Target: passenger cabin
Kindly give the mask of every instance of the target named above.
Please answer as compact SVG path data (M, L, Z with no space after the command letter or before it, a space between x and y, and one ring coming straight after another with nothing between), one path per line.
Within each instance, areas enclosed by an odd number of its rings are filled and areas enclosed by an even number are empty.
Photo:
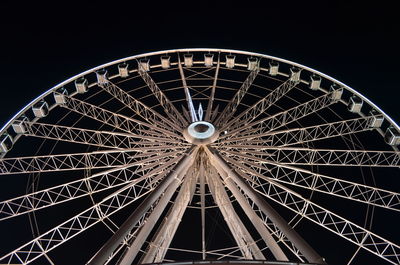
M394 127L390 127L386 129L385 136L384 135L385 141L386 143L393 146L398 145L400 144L400 134Z
M49 107L46 101L42 100L36 103L32 106L32 110L35 116L39 118L41 118L47 116L49 112Z
M123 78L129 77L129 68L128 70L129 64L125 62L122 63L118 64L118 69L120 77Z
M249 57L248 60L247 68L249 71L253 71L258 69L259 63L259 62L258 58L254 57Z
M275 61L271 61L270 63L269 61L269 74L272 76L276 76L278 74L279 70L279 63Z
M234 68L235 66L235 55L226 55L226 61L225 66L230 69Z
M316 75L312 75L310 78L310 89L313 90L318 90L320 88L321 82L321 77Z
M5 153L12 149L13 144L13 140L11 136L8 134L3 134L0 138L0 153Z
M146 58L142 59L140 59L139 62L139 70L145 71L146 72L150 71L150 60Z
M335 100L340 100L342 96L343 92L343 88L336 84L332 84L330 87L329 91L331 94L331 98Z
M60 88L59 88L53 93L55 101L58 104L65 104L66 102L66 97L64 97L68 95L68 91L63 87L62 87Z
M292 67L291 69L290 67L290 81L295 82L299 82L300 80L301 69L296 67Z
M88 91L88 80L86 78L82 77L75 80L75 86L77 93L83 94L84 93Z
M348 108L350 112L356 113L360 113L363 103L362 99L356 96L352 96L348 104Z
M12 123L12 127L15 133L19 134L23 134L27 132L27 122L29 122L29 119L25 116L24 115L20 117Z
M193 65L193 54L187 53L188 54L184 54L184 63L185 67L192 67Z
M108 81L108 71L105 69L103 69L96 72L97 81L98 85L105 85Z
M162 56L161 57L161 66L163 69L167 69L170 68L170 56L166 55Z
M213 57L214 55L210 53L206 54L204 56L204 63L206 67L212 67L213 65Z
M371 110L370 112L370 116L374 116L371 118L370 127L373 128L377 128L381 127L382 124L384 120L384 118L382 114L377 114L379 113L375 110Z

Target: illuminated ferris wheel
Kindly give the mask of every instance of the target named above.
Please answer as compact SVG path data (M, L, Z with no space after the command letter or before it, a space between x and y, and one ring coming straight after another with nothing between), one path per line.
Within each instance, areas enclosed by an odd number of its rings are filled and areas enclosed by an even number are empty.
M227 49L177 49L143 54L114 61L89 70L64 81L38 97L20 111L1 129L0 137L0 264L136 264L192 261L186 263L341 264L361 264L366 261L383 264L400 264L400 233L397 228L400 220L400 173L400 127L378 107L357 91L326 75L308 67L286 60L262 54Z

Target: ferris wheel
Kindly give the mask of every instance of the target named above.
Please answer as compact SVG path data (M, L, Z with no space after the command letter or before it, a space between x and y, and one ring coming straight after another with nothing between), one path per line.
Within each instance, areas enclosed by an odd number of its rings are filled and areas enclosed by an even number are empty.
M357 91L327 75L297 63L267 55L236 50L200 48L159 51L120 59L94 68L68 79L39 96L15 115L0 131L0 264L138 264L173 262L181 264L232 263L298 264L400 264L400 188L399 181L400 151L400 127L377 106Z

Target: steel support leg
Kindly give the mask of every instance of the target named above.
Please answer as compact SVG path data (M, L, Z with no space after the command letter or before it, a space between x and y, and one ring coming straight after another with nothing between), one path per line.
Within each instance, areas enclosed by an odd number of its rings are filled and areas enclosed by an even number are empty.
M215 149L209 147L205 149L210 158L210 161L214 164L219 165L228 175L227 181L231 181L231 178L247 196L257 205L260 210L266 214L271 221L275 224L305 257L309 262L320 264L325 264L324 259L301 237L279 214L254 190L233 170L230 167L219 154Z
M177 178L182 170L193 162L193 158L198 149L193 150L191 147L184 155L184 156L154 190L136 209L121 226L116 232L103 246L88 263L88 265L103 265L108 257L119 244L123 241L125 237L134 226L140 219L149 209L154 202L160 197L175 178Z
M225 184L232 193L235 198L239 204L251 221L256 229L263 239L274 256L278 261L289 261L285 254L279 246L266 227L261 219L254 211L249 204L246 199L229 176L227 172L222 169L217 163L215 166L220 175L224 181Z

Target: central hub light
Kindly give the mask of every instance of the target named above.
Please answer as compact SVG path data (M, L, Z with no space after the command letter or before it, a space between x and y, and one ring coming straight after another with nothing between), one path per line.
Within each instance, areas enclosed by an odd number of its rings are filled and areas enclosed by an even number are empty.
M183 135L188 142L199 145L203 145L211 143L215 141L218 137L218 133L214 126L211 123L203 121L199 121L191 124L184 130Z

